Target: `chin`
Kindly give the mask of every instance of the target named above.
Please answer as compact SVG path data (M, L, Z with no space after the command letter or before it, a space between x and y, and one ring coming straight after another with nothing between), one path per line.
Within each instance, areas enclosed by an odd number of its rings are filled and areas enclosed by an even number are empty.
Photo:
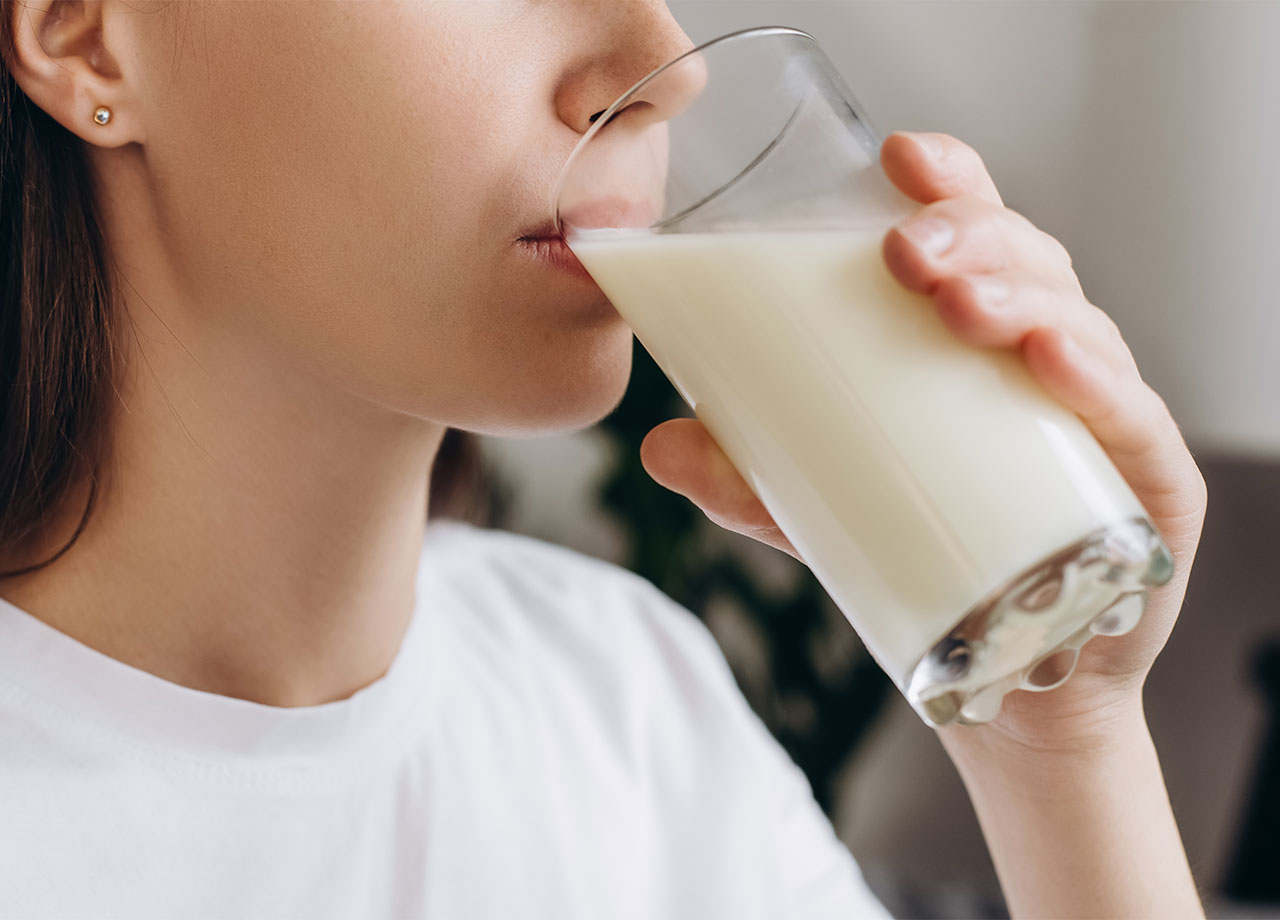
M593 348L582 350L567 349L528 366L527 372L504 397L497 397L498 416L481 425L467 427L477 433L510 438L529 438L574 432L592 426L610 414L622 400L630 378L632 359L632 336L628 327L620 326L622 332Z

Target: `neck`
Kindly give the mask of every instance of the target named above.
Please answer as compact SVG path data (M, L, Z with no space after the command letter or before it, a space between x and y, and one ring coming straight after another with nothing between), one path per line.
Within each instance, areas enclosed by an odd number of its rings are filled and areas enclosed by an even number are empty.
M77 640L128 664L192 688L278 706L313 705L346 697L386 673L412 615L417 564L427 512L429 476L445 428L309 382L268 355L225 343L200 324L218 311L181 303L177 290L140 271L122 293L133 328L125 329L125 367L96 509L74 547L48 567L0 583L0 596ZM35 559L46 558L74 530L84 504L72 500L54 519Z
M413 419L374 412L307 412L270 398L270 384L209 369L209 375L187 375L178 386L170 365L152 355L154 375L144 372L112 424L113 443L94 514L72 550L45 569L0 584L0 595L70 636L114 658L188 687L278 706L310 705L346 697L387 671L412 614L417 560L426 519L429 473L444 429ZM82 506L75 503L43 550L54 549L74 527Z

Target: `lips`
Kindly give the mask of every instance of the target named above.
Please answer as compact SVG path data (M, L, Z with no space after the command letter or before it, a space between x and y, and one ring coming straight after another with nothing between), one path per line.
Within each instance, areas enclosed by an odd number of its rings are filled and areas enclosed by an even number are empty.
M522 241L556 239L560 239L561 235L556 229L553 221L548 220L544 223L530 229L518 238Z
M652 203L632 201L618 196L608 196L571 208L561 218L565 226L580 229L615 228L647 228L652 225L659 211ZM563 236L556 229L555 222L549 220L529 228L516 242L522 250L529 253L542 263L565 271L576 276L589 279L590 275L569 247Z
M516 245L541 263L565 272L574 276L589 280L591 276L561 236L554 236L546 238L532 238L519 240Z

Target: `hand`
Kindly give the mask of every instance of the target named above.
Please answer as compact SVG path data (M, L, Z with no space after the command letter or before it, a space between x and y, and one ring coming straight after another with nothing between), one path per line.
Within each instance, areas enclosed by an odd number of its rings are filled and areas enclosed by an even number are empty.
M1064 246L1004 205L981 160L972 149L948 135L898 133L884 141L881 166L897 187L923 206L885 237L883 251L888 270L907 288L931 296L942 320L957 338L978 347L1016 349L1042 387L1085 421L1147 510L1174 555L1176 571L1171 583L1150 591L1148 607L1138 627L1123 637L1097 638L1083 647L1075 674L1060 688L1042 693L1016 691L1006 696L1001 714L985 727L945 727L944 738L1015 751L1067 750L1106 742L1109 732L1121 731L1141 709L1141 688L1152 663L1167 640L1181 605L1207 505L1205 483L1165 403L1143 380L1115 323L1085 298ZM655 481L690 498L715 523L800 557L700 422L678 418L654 428L641 446L641 461Z

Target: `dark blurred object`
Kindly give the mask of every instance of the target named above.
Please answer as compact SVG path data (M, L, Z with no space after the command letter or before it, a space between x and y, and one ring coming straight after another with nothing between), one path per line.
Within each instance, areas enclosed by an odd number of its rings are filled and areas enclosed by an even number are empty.
M916 920L954 920L958 918L980 918L984 920L1009 920L1010 914L998 892L990 893L970 884L936 880L925 884L906 880L863 867L864 877L876 896L894 917Z
M1254 676L1261 688L1268 708L1268 730L1262 741L1250 797L1246 801L1234 858L1227 875L1223 893L1240 902L1280 904L1280 641L1274 640L1262 647L1256 658Z
M700 537L701 511L686 499L655 484L639 462L639 444L654 426L674 416L688 415L687 407L645 350L635 342L631 383L622 403L601 425L603 432L620 445L618 466L603 486L602 503L629 533L630 557L625 564L700 617L714 600L731 600L756 624L769 650L770 686L762 688L744 680L732 657L728 659L750 704L807 776L817 800L830 817L834 812L839 772L881 709L891 684L856 640L852 658L838 667L822 666L819 657L829 644L833 606L815 578L805 569L789 594L766 590L756 572L737 555ZM836 614L837 628L852 640L852 628Z
M1258 832L1265 802L1254 793L1264 786L1268 770L1273 781L1278 779L1274 757L1265 765L1280 726L1280 711L1273 694L1260 693L1255 677L1259 654L1276 639L1280 619L1273 577L1280 540L1280 458L1225 456L1192 447L1208 486L1208 509L1183 608L1170 640L1153 667L1145 689L1145 707L1193 871L1207 897L1229 896L1230 904L1214 903L1214 916L1248 909L1241 896L1227 893L1245 881L1237 867L1248 855L1245 841ZM1280 875L1280 861L1274 857L1259 864L1262 874Z
M477 439L474 435L455 429L448 429L441 443L432 472L429 496L429 514L431 518L447 518L465 521L481 526L498 526L510 501L506 488L498 478L489 474Z

